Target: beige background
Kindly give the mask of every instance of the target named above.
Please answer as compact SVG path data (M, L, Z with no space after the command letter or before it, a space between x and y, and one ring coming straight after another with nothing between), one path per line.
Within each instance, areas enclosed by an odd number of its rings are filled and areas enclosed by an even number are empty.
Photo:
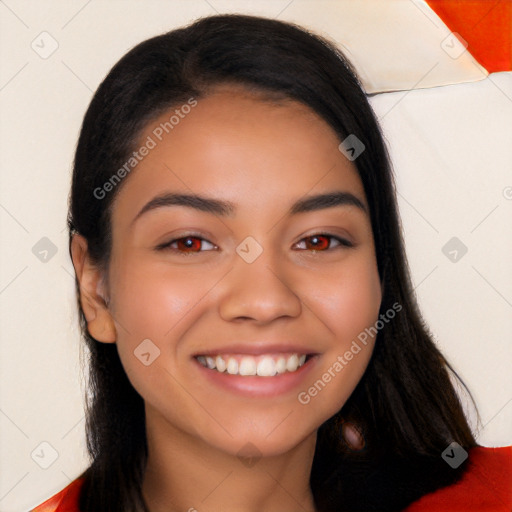
M398 91L372 96L371 103L380 118L391 153L397 179L400 207L413 280L423 313L439 345L474 394L482 416L482 425L474 426L480 443L487 446L512 445L512 378L510 373L512 316L512 132L512 73L487 74L465 51L455 58L442 49L451 33L420 0L356 1L161 1L58 1L46 2L6 0L0 3L1 31L0 109L1 164L0 221L3 248L0 252L0 512L25 511L63 488L86 467L77 315L74 309L74 277L68 254L65 224L72 158L82 118L94 90L111 67L128 49L142 40L217 11L253 13L298 22L339 42L356 64L368 93ZM451 262L441 250L455 236L469 249L457 262ZM54 244L57 253L42 263L32 249L45 236ZM57 44L56 51L44 59L33 47L48 52ZM40 466L50 463L53 449L58 457L46 470Z

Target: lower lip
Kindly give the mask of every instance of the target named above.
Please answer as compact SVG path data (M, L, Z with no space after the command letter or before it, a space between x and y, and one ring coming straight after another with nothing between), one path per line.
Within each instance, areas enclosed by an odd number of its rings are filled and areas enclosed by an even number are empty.
M271 377L248 376L232 375L226 372L221 373L214 369L213 370L206 367L193 358L195 365L203 376L210 382L224 389L246 396L274 397L280 395L290 392L302 385L316 365L319 356L315 355L306 361L307 362L294 372L287 372Z

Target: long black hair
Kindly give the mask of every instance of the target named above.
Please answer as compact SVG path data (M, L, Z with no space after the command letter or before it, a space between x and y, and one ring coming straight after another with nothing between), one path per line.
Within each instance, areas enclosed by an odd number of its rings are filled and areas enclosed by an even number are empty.
M401 232L390 161L380 128L353 66L333 43L299 26L263 17L228 14L207 17L138 44L117 62L97 89L84 118L75 155L68 219L70 255L73 233L85 236L92 259L107 277L112 240L111 225L112 204L123 183L98 200L98 192L138 147L140 134L150 121L174 107L205 97L219 84L238 84L271 100L278 98L300 101L321 116L342 140L354 134L366 147L355 162L369 205L379 274L383 287L381 314L400 304L401 312L379 330L373 354L364 375L341 410L319 427L310 483L317 509L323 512L347 510L399 510L422 495L459 480L466 468L466 463L453 470L441 457L443 450L454 441L467 450L477 445L450 377L461 381L435 344L419 312L411 282ZM136 512L148 511L141 492L147 456L144 401L128 380L114 344L99 342L90 336L79 298L79 279L75 279L81 331L88 351L89 374L86 401L86 435L91 464L82 475L85 479L80 498L81 512ZM340 429L346 420L358 425L365 442L364 450L351 451L342 440Z

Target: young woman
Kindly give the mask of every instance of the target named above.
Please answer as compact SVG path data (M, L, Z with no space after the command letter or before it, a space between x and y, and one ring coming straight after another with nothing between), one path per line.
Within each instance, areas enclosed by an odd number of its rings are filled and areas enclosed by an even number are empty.
M95 94L84 119L76 153L69 210L70 253L75 269L81 327L90 355L87 438L92 465L70 485L35 510L102 512L150 511L325 512L361 510L470 510L476 500L493 510L510 510L511 448L489 449L477 446L449 377L456 374L436 347L418 311L408 273L388 157L379 127L352 66L335 46L299 27L270 19L238 15L212 16L137 45L114 66Z

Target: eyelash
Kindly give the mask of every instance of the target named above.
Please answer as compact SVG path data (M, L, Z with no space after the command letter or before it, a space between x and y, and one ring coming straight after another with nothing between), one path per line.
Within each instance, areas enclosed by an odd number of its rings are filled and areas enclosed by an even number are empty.
M179 253L185 256L195 254L206 251L198 251L194 252L180 251L177 249L169 247L173 244L182 240L193 239L198 239L212 244L203 238L199 234L191 233L162 244L156 247L156 251L170 251ZM319 237L324 237L336 240L339 244L338 246L319 251L315 251L315 248L310 250L314 252L327 252L339 248L351 248L355 245L343 238L327 233L315 233L301 239L298 243L302 242L303 240L312 239Z

